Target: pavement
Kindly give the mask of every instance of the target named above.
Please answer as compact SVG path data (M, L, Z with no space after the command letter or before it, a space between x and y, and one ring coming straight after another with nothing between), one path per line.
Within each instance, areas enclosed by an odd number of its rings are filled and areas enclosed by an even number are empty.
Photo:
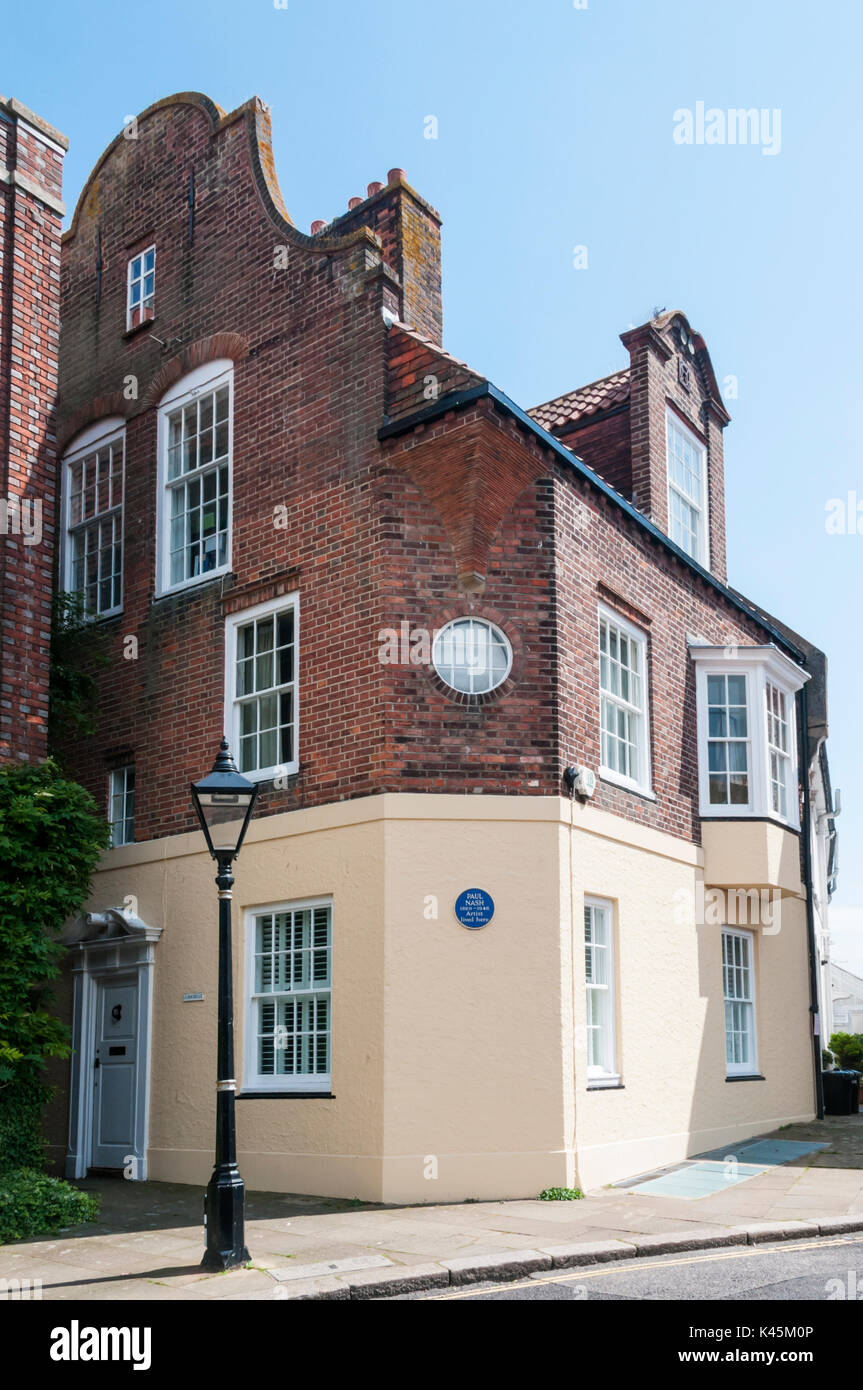
M688 1251L806 1239L828 1239L863 1230L863 1113L788 1126L763 1137L828 1145L706 1197L690 1200L611 1187L591 1192L579 1201L512 1200L398 1207L284 1194L246 1193L246 1241L252 1256L249 1268L209 1275L199 1269L203 1248L202 1190L177 1184L90 1179L76 1185L102 1195L101 1219L52 1236L0 1247L0 1280L29 1280L35 1297L65 1301L352 1299L384 1298L493 1280L517 1280L540 1272Z

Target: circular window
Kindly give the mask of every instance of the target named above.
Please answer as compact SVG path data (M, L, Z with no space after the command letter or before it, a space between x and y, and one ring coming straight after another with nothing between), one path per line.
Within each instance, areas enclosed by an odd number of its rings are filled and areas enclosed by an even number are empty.
M452 688L460 692L472 695L490 692L503 683L509 673L512 662L512 647L504 634L497 626L483 619L464 618L452 621L439 631L435 637L432 656L434 668L441 679Z

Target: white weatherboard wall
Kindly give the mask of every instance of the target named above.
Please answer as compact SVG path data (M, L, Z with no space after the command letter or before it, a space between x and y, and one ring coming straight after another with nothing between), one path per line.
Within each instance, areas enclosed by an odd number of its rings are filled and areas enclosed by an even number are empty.
M237 1077L242 1076L245 968L242 934L247 909L322 896L333 900L333 1098L239 1098L237 1116L240 1167L247 1187L401 1202L532 1196L553 1184L593 1187L812 1112L805 929L802 901L785 899L782 932L757 942L759 1059L766 1082L725 1083L720 928L675 922L675 893L701 876L702 850L684 841L559 798L388 794L254 821L236 869L234 916ZM155 1179L205 1184L212 1166L215 1102L217 944L214 869L197 833L109 850L96 877L91 909L118 905L134 894L140 918L164 929L155 953L149 1173ZM616 908L620 1090L593 1092L586 1087L582 895L611 898ZM466 930L453 917L454 898L466 888L483 888L495 899L495 918L482 930ZM184 992L204 991L204 1003L182 1003Z

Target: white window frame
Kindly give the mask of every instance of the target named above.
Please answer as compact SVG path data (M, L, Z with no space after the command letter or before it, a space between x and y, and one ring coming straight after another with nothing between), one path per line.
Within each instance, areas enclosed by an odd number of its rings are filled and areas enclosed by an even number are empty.
M607 945L603 948L607 953L607 983L605 987L607 1032L604 1065L590 1065L588 999L592 991L602 988L588 982L585 959L585 1035L587 1079L588 1088L595 1089L620 1085L620 1074L618 1066L616 963L615 938L615 905L611 900L585 895L583 902L584 916L588 910L605 913L607 926ZM587 946L586 935L582 943L585 950Z
M688 427L677 413L667 406L666 411L666 461L667 483L668 535L682 549L706 569L710 569L710 539L708 493L708 461L707 448L703 440ZM671 428L678 431L699 455L701 478L700 497L697 502L684 491L672 480L671 457ZM690 551L672 533L672 494L678 496L685 504L698 512L700 524L700 544L696 553Z
M447 623L435 633L432 648L432 665L438 677L449 689L471 697L490 694L504 684L512 668L513 653L511 643L500 625L480 615L466 614ZM486 634L485 641L502 650L506 656L505 670L497 681L481 690L473 690L474 677L473 672L478 665L466 651L464 661L444 661L442 653L450 634L457 633L460 624L472 624L471 632L482 631ZM468 670L471 689L465 691L450 680L443 670L453 673L457 666ZM487 662L482 672L489 669ZM474 651L477 644L473 642Z
M600 742L599 773L602 779L654 799L651 783L650 706L647 635L610 608L601 604L598 610L597 639L599 701L599 738ZM601 629L604 622L616 628L637 646L639 653L642 700L640 709L619 697L603 690L602 675ZM635 715L637 735L637 777L631 778L605 765L603 754L603 704L606 699Z
M333 898L317 897L271 905L267 904L248 909L245 915L245 978L244 999L245 1005L243 1063L243 1090L251 1092L293 1093L330 1092L332 1083L333 1023L333 972L335 937ZM256 993L257 919L264 916L322 908L327 908L330 915L330 980L326 989L306 990L301 993L329 994L329 1037L330 1071L295 1075L261 1074L258 1070L258 1001L269 996Z
M788 812L795 790L792 779L794 756L793 736L795 731L793 714L794 700L781 685L768 679L765 683L765 707L767 758L768 796L772 814L784 820L788 820ZM785 747L773 739L772 733L774 725L784 729ZM774 711L772 695L776 696L779 703L784 705L784 718ZM774 787L779 789L780 798L785 800L785 810L774 804ZM775 779L773 772L774 758L779 774Z
M799 815L796 693L811 677L775 646L719 647L690 641L689 652L696 665L696 687L700 815L702 819L731 818L771 819L794 830L800 829ZM747 804L716 804L710 802L709 791L707 682L710 675L745 675L747 688L747 715L749 758L749 800ZM783 816L773 810L770 783L770 751L768 734L766 693L769 684L785 694L788 719L789 754L786 767L787 815Z
M130 331L152 321L155 317L156 247L154 243L144 249L128 260L127 269L127 291L126 332ZM143 312L146 301L144 297L145 276L152 273L153 279L153 292L149 298L152 306L152 311L148 317L143 317ZM134 283L140 283L141 289L141 297L136 305L132 303L132 288ZM144 259L151 251L153 255L153 267L151 272L145 272L144 265ZM133 312L136 308L140 308L142 316L137 324L132 323ZM140 275L133 274L134 267L140 263Z
M755 934L751 931L723 926L721 946L721 966L723 974L723 1041L725 1050L726 1076L752 1076L758 1074L758 1047L756 1001L757 990L756 981ZM748 956L749 998L744 1000L736 996L729 996L726 991L725 938L738 938L747 944ZM751 1050L751 1058L745 1062L732 1062L728 1060L728 1031L726 1008L729 1003L743 1003L749 1008L749 1030L748 1034Z
M288 763L275 764L270 767L242 772L250 781L259 782L296 773L299 768L299 700L300 632L299 593L294 592L231 614L226 620L225 655L225 703L224 726L229 743L239 768L241 764L240 753L240 704L242 700L236 691L237 651L237 636L240 628L250 623L290 609L294 612L293 726L293 759Z
M125 845L135 843L135 786L129 787L129 773L134 779L135 769L134 762L111 770L108 779L108 818L111 829L111 849ZM119 819L114 817L114 804L117 797L122 798L123 814ZM125 825L131 819L132 825L132 835L130 840L125 837ZM117 838L117 825L122 825L121 838ZM131 817L128 813L128 804L131 797ZM122 779L122 783L117 790L118 779Z
M753 756L755 734L752 692L753 671L736 668L722 672L708 671L706 679L707 759L708 801L712 809L721 809L722 813L745 813L753 808L755 796L753 781L758 775ZM713 802L710 793L710 783L714 776L723 777L729 797L726 802ZM746 780L747 797L745 801L732 800L730 795L732 778L744 776ZM725 768L715 773L710 764L710 755L714 743L725 749ZM745 716L746 734L732 733L731 711L743 709ZM725 722L724 734L714 735L710 728L711 712L715 710L721 711ZM717 680L723 682L724 700L718 705L710 703L710 684ZM742 745L745 755L745 768L731 766L731 749ZM743 702L730 700L730 684L743 682Z
M125 501L125 419L116 416L104 419L89 427L74 440L62 457L62 512L61 571L64 590L69 593L81 593L74 585L74 534L112 515L119 515L120 549L120 603L100 611L87 611L86 616L92 622L122 613L123 604ZM118 441L122 442L121 500L118 504L79 523L73 523L71 514L72 498L71 475L72 468L83 460Z
M233 363L231 359L216 359L202 365L178 381L162 399L158 409L157 443L158 457L157 488L156 598L195 587L230 572L232 559L233 507L233 436L234 396ZM229 389L228 436L228 492L226 558L222 565L174 583L170 580L170 504L174 485L180 486L211 470L209 465L168 481L168 417L203 394L210 394L226 383Z

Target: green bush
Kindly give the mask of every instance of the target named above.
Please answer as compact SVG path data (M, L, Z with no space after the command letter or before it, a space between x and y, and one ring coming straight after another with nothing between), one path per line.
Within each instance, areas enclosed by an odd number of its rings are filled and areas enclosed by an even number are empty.
M850 1034L842 1032L832 1034L830 1041L830 1049L836 1056L837 1064L840 1069L847 1069L863 1071L863 1034Z
M548 1201L563 1201L578 1200L584 1198L584 1193L579 1189L563 1187L553 1187L542 1191L539 1195L539 1200Z
M51 1093L42 1080L45 1058L68 1056L70 1049L69 1029L50 1012L51 997L47 985L59 972L64 950L58 934L65 920L79 910L88 895L91 875L111 832L92 799L82 787L65 779L53 762L36 765L10 764L0 768L0 1166L43 1166L40 1110Z
M32 1168L19 1168L0 1175L0 1244L52 1232L61 1227L75 1226L96 1219L100 1205L100 1197L82 1192L68 1183Z
M42 1111L52 1094L52 1088L39 1080L22 1079L13 1084L0 1087L0 1175L8 1169L29 1168L40 1169L45 1166L46 1158L41 1123Z

